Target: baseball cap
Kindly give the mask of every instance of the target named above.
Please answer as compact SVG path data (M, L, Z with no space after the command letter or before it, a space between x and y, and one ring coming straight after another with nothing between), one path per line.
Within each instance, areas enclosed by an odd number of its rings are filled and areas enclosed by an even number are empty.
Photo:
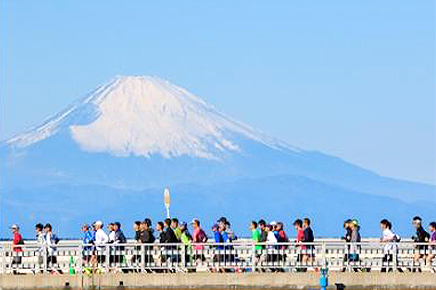
M269 224L273 226L277 225L277 222L273 221Z
M103 224L103 222L99 220L95 222L94 225L97 225L102 226Z
M14 229L19 229L19 226L15 224L14 224L9 228Z
M180 222L179 225L179 227L187 227L187 223L185 222Z
M218 219L217 222L218 223L223 222L221 223L226 223L227 222L227 218L226 217L222 217Z
M190 223L193 224L194 223L198 223L199 219L198 221L198 218L194 218Z

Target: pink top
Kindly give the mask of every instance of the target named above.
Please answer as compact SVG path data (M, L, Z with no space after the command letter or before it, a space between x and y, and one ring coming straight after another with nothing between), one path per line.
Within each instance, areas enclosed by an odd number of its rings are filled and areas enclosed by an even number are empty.
M193 232L192 238L193 236L194 249L197 250L203 250L204 248L204 246L202 244L207 241L207 237L203 230L199 227L197 227Z

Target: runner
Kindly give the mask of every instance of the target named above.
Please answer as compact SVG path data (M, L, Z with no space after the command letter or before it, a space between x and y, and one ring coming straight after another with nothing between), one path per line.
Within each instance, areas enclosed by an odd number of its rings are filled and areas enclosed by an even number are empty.
M311 227L311 223L310 219L306 217L306 218L303 219L303 234L304 232L303 239L303 243L312 243L314 242L314 235L313 231ZM309 262L314 262L315 254L314 250L315 248L313 244L306 245L307 259L308 264Z
M258 266L262 253L262 247L263 246L256 244L261 242L261 234L258 228L258 224L256 221L252 221L250 224L250 230L252 233L252 240L254 244L254 252L255 250L253 257L254 257L253 262L253 266L256 267ZM258 270L260 269L255 269Z
M100 264L104 263L106 260L105 246L107 245L109 241L109 237L108 236L103 230L103 222L101 221L96 221L94 224L95 235L96 255L96 261L99 265Z
M171 226L172 230L173 230L178 242L182 241L181 240L181 231L178 225L179 225L179 222L177 218L172 218Z
M44 256L46 256L45 253L45 237L43 229L44 228L43 224L39 223L35 225L36 240L38 247L38 267L42 270L44 266ZM33 272L36 273L36 271Z
M109 233L108 236L108 243L114 243L115 239L115 236L114 223L110 223L107 225L107 229Z
M412 221L412 223L416 230L416 236L412 237L412 239L415 243L419 243L416 247L414 259L414 265L415 266L415 264L419 264L419 261L421 258L425 260L426 256L426 252L428 248L428 246L423 244L428 243L430 237L428 233L426 232L422 226L422 220L419 216L415 216ZM415 267L412 268L414 269L408 269L413 271L414 272L416 271ZM421 268L419 266L418 271L422 272Z
M51 272L54 274L59 274L62 272L57 268L59 268L57 264L56 249L56 245L58 244L59 240L57 236L52 231L52 227L50 223L48 223L44 226L45 238L45 242L47 246L47 265L51 268Z
M296 247L300 249L300 253L298 254L297 261L298 261L300 265L304 265L307 263L307 259L308 259L306 252L305 254L306 247L303 243L304 237L303 223L301 219L296 219L293 224L295 229L297 232L296 241L295 239L296 245ZM303 272L307 270L306 268L301 268L296 270L299 272Z
M200 226L200 221L196 218L194 218L191 222L193 229L192 239L194 251L194 259L197 263L201 263L206 260L203 252L204 248L203 244L207 242L208 239L207 236Z
M117 222L116 221L113 225L114 236L114 240L113 244L124 244L128 241L127 240L122 230L121 229L121 223ZM123 256L124 256L122 252L125 248L125 246L117 246L113 249L116 251L114 258L114 263L118 264L123 262Z
M134 236L134 240L138 242L140 242L140 236L139 238L140 232L141 222L139 221L135 221L133 224L133 230L135 234Z
M346 232L345 231L345 235L340 238L345 241L346 245L345 246L344 261L343 259L344 265L342 272L345 272L346 270L347 269L345 263L346 265L349 261L350 244L349 246L349 244L351 240L351 230L350 225L352 221L351 219L346 219L348 220L344 221L343 227Z
M359 271L360 269L355 266L355 263L360 261L359 255L361 247L359 243L361 243L360 227L358 222L355 218L350 222L349 226L351 231L351 236L350 240L351 246L350 244L349 262L352 262L354 267L352 267L355 272Z
M392 224L386 218L380 221L380 225L382 232L382 236L380 240L383 245L384 243L384 255L382 263L385 264L393 263L394 259L398 258L397 257L397 243L401 239L397 235L393 233L392 228ZM393 271L393 268L382 267L381 272ZM399 272L403 272L401 268L397 268Z
M92 255L92 246L89 244L93 244L95 240L95 237L93 232L91 232L90 227L87 223L82 226L83 238L82 242L85 246L83 248L82 258L85 264L89 263L91 261Z
M433 252L436 251L436 222L431 222L428 228L430 232L430 241L429 239L430 248ZM433 253L428 255L427 254L426 263L433 273L436 273L436 269L432 266L432 263L435 257L435 254Z
M12 262L13 274L18 274L17 270L16 270L22 262L22 256L21 256L23 251L21 246L19 246L24 244L24 240L19 232L19 226L15 224L11 226L11 228L13 235L13 241L12 246L14 254L13 257Z
M267 240L267 236L268 234L266 230L266 221L262 219L260 221L259 219L258 225L260 229L260 231L261 237L260 242L265 243Z

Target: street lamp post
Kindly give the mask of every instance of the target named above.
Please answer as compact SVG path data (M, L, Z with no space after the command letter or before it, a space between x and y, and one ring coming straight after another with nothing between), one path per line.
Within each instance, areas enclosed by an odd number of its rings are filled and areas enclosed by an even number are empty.
M168 188L165 188L164 191L164 203L166 210L167 214L167 218L170 218L170 202L171 204L170 196L170 192Z

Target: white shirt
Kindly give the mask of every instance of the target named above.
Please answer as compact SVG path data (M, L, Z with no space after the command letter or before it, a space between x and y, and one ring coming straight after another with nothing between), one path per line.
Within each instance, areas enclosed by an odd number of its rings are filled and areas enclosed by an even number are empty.
M46 233L45 239L46 245L47 243L48 248L47 250L49 255L53 255L55 251L56 250L55 245L56 244L52 243L52 236L51 232L47 232L49 233Z
M109 238L105 232L101 229L99 229L96 231L95 238L95 244L98 245L103 245L108 243L109 239ZM103 247L98 247L99 249L103 249Z
M267 243L270 244L274 244L278 242L276 237L274 233L275 232L270 231L269 233L268 231L267 239Z
M392 241L395 239L395 234L389 229L385 229L382 234L381 241L382 242L386 243L384 247L384 253L387 254L393 254L393 252L396 248L396 244Z
M109 243L110 242L115 242L116 234L115 236L115 231L111 231L108 236Z

